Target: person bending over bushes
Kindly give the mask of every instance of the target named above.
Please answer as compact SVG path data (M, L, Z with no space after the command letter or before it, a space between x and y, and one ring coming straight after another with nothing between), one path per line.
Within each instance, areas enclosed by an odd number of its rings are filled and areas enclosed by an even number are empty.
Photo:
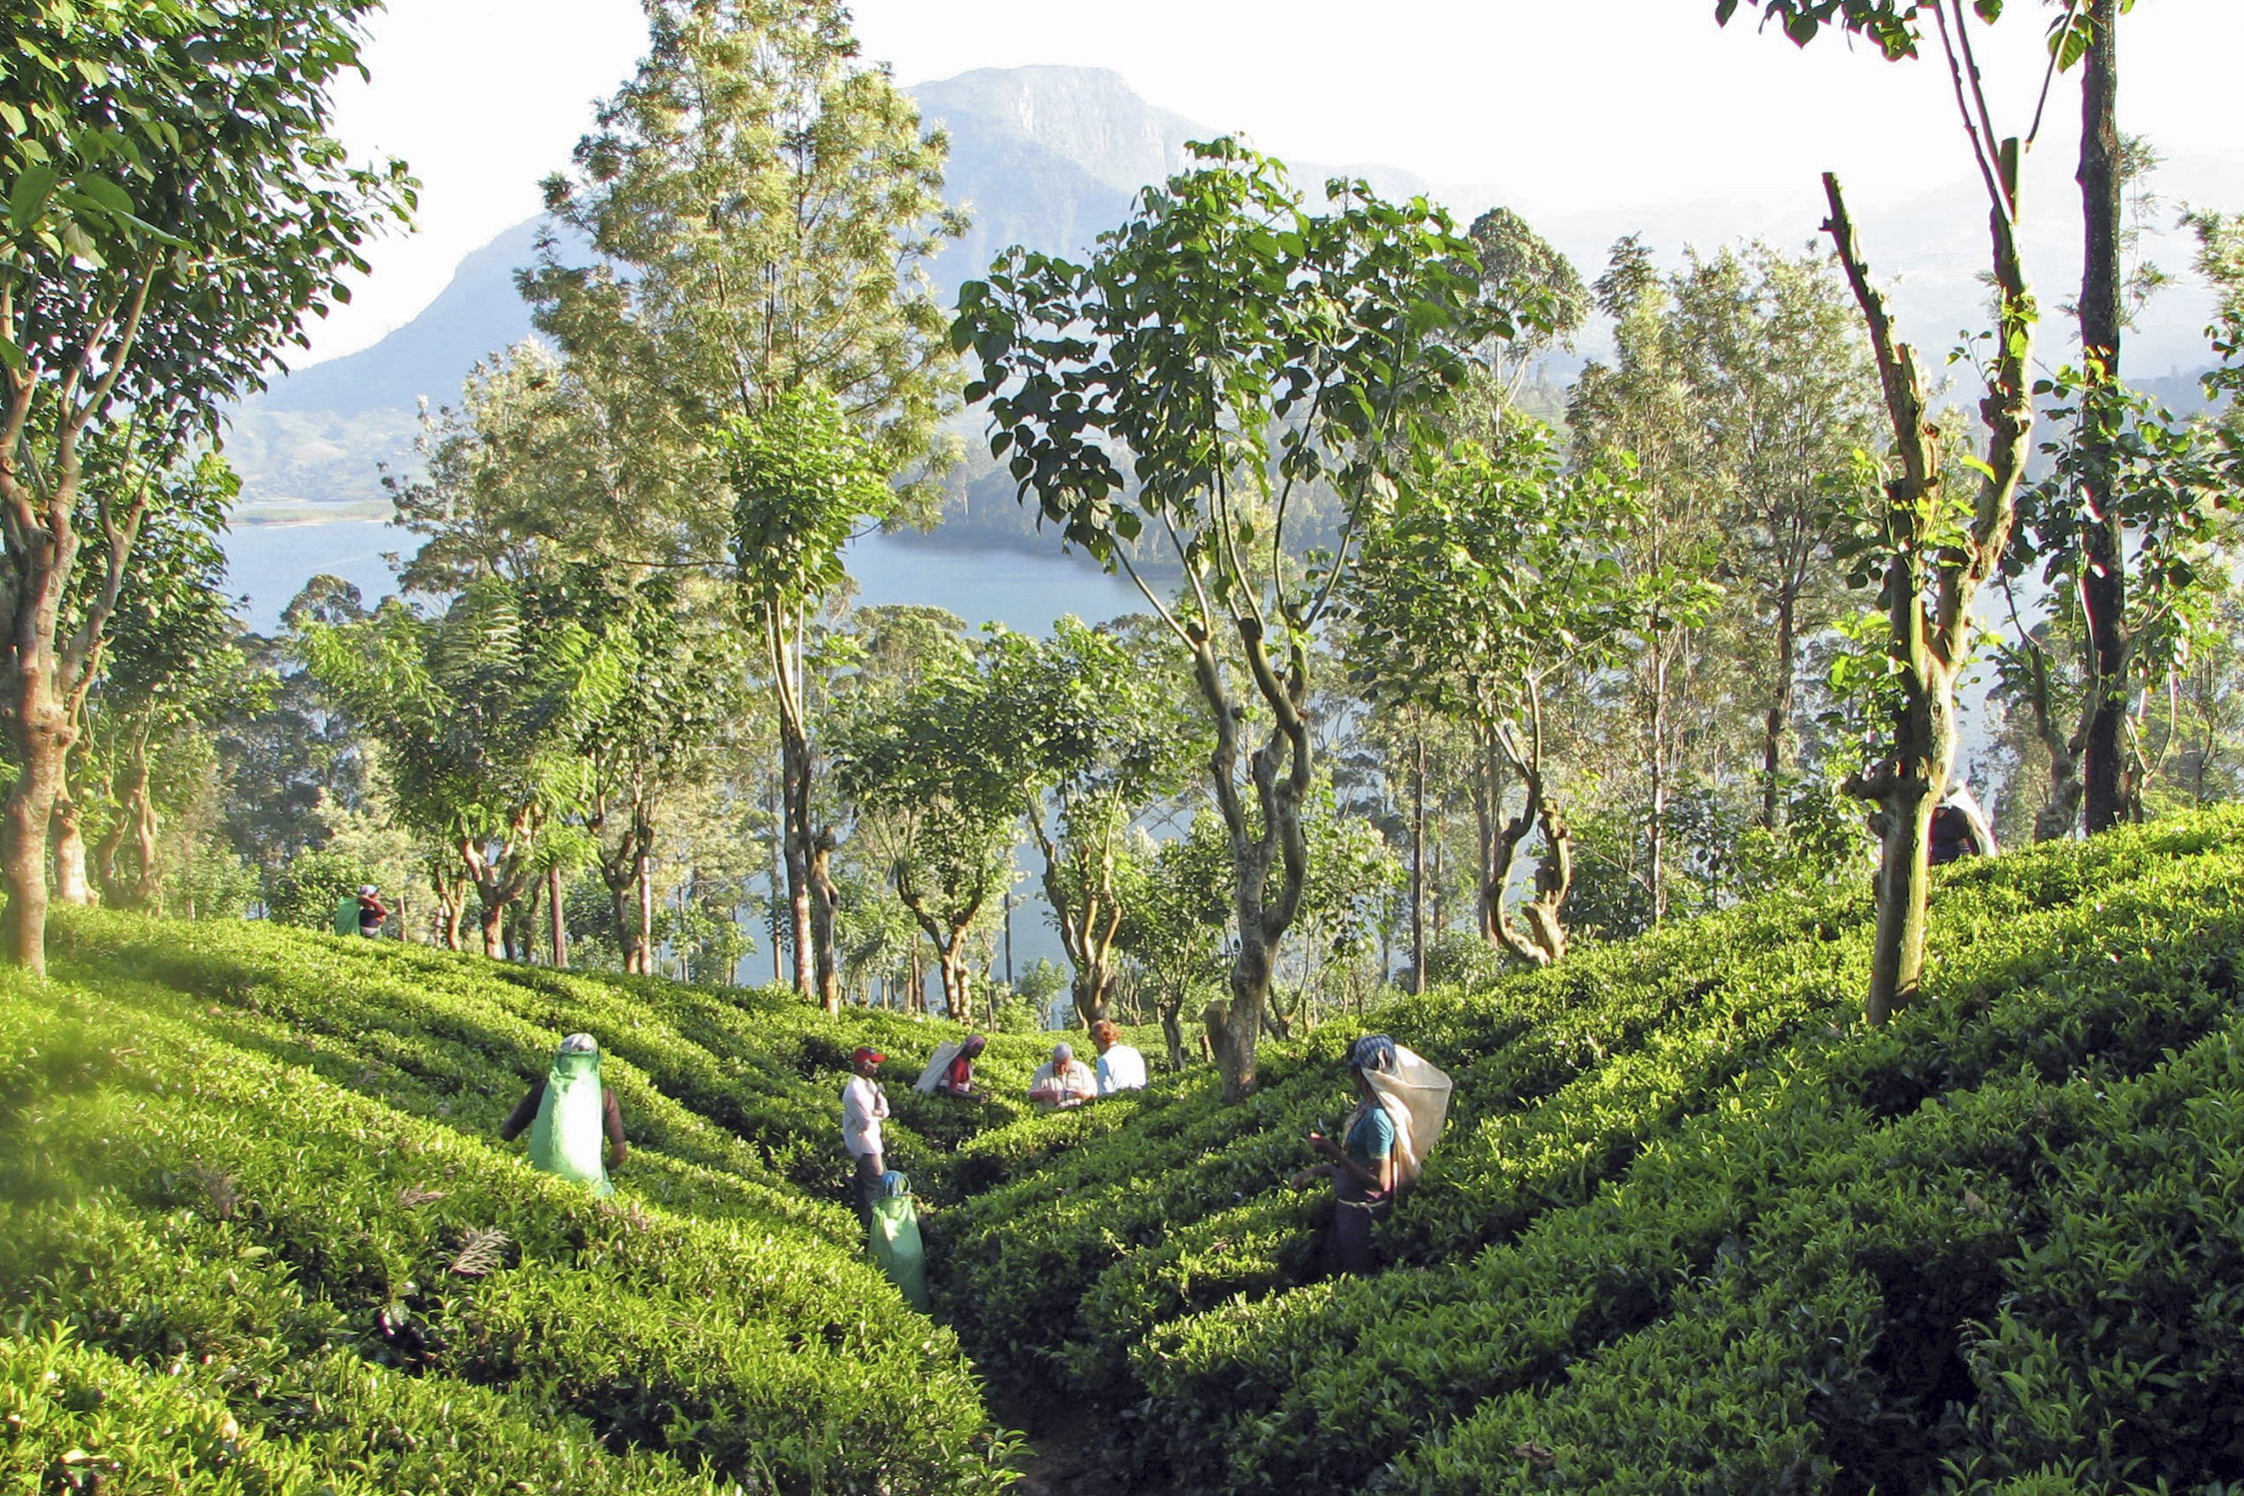
M532 1131L528 1155L534 1167L586 1185L602 1198L614 1193L607 1174L620 1168L628 1154L618 1099L600 1083L598 1046L591 1035L577 1032L563 1041L546 1078L535 1083L500 1128L501 1139L511 1141L527 1127Z
M1396 1195L1415 1180L1423 1159L1445 1123L1451 1084L1448 1076L1383 1033L1359 1038L1349 1053L1348 1068L1358 1101L1342 1127L1341 1142L1314 1131L1306 1135L1309 1147L1330 1161L1297 1172L1288 1183L1298 1191L1320 1177L1334 1180L1336 1207L1326 1252L1333 1272L1363 1275L1373 1270L1372 1227L1390 1213Z
M1071 1108L1095 1099L1100 1094L1097 1080L1091 1068L1076 1058L1071 1045L1063 1042L1055 1045L1050 1061L1033 1074L1028 1096L1031 1102L1041 1108L1060 1109Z
M975 1085L973 1077L974 1063L986 1046L986 1036L971 1032L961 1041L946 1042L938 1047L913 1087L919 1093L983 1099L985 1094Z

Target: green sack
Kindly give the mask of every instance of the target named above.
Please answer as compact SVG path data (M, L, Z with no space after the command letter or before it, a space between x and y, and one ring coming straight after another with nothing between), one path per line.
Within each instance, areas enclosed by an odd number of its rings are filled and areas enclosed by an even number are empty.
M916 1217L916 1207L905 1177L892 1171L883 1176L884 1192L872 1202L869 1246L873 1258L912 1306L924 1313L931 1310L922 1240Z
M355 895L347 895L338 900L334 913L333 930L338 935L357 935L359 931L359 901Z
M564 1052L556 1056L531 1130L529 1158L535 1168L590 1186L594 1194L604 1197L613 1193L604 1168L604 1094L599 1075L599 1055L595 1052Z

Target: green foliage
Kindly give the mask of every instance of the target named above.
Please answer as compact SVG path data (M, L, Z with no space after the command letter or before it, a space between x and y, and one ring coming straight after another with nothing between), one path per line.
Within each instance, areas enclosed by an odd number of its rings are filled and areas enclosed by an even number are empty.
M1449 1131L1383 1234L1393 1269L1364 1279L1312 1282L1318 1206L1277 1188L1304 1153L1295 1139L1345 1106L1337 1070L1354 1025L1335 1025L1272 1057L1265 1085L1245 1108L1222 1109L1211 1083L1147 1096L1116 1131L1105 1117L1041 1119L988 1133L971 1147L989 1186L945 1219L947 1292L978 1362L998 1379L1065 1377L1073 1391L1141 1404L1146 1434L1126 1452L1154 1479L1224 1491L1863 1488L1960 1491L2074 1467L2091 1483L2196 1487L2224 1470L2244 1363L2223 1331L2240 1266L2205 1242L2236 1162L2219 1120L2244 1099L2244 1029L2234 1015L2238 819L2232 813L1966 866L1937 887L1929 1001L1878 1029L1859 1023L1852 1000L1870 956L1866 898L1850 890L1796 892L1467 993L1446 989L1367 1018L1448 1069L1459 1083Z
M279 923L303 929L325 932L332 930L335 911L340 901L355 897L359 887L372 880L372 871L361 861L344 853L316 849L298 854L269 882L264 894L269 918Z
M172 874L166 904L174 914L191 919L233 920L243 918L260 896L260 879L256 871L233 852L207 844L197 848ZM335 905L329 904L330 916Z
M397 944L306 937L268 926L152 925L87 910L58 927L57 985L38 998L19 988L0 1009L0 1082L23 1103L0 1117L0 1307L37 1333L61 1325L82 1349L80 1379L116 1390L91 1457L183 1472L268 1457L350 1489L401 1489L670 1490L698 1476L752 1491L994 1491L1004 1449L949 1335L909 1310L856 1250L856 1225L837 1203L842 1167L832 1136L844 1056L856 1042L880 1043L902 1058L932 1041L933 1030L896 1019L829 1020L788 999L506 969ZM634 1144L617 1199L599 1202L502 1154L493 1130L566 1030L596 1030ZM914 1122L1017 1115L1001 1101L962 1111L906 1094L894 1130L899 1161L940 1190L942 1144L923 1143ZM994 1041L985 1062L999 1085L1025 1085L1035 1048ZM233 1425L237 1450L173 1449L166 1430Z
M324 130L333 80L361 68L357 47L369 0L242 7L169 0L34 0L10 14L11 63L0 86L0 181L8 185L0 280L12 321L0 331L0 362L59 381L73 367L63 350L106 345L118 329L102 327L133 291L144 295L133 352L114 390L152 430L185 412L214 423L218 399L261 385L272 351L301 339L301 320L313 306L349 295L340 277L366 268L355 247L385 215L405 216L414 187L398 161L381 170L351 169Z
M844 580L840 550L861 526L885 519L895 502L872 447L856 430L832 394L807 387L778 395L758 414L736 416L720 440L734 494L734 557L744 583L755 593L795 605L825 596Z

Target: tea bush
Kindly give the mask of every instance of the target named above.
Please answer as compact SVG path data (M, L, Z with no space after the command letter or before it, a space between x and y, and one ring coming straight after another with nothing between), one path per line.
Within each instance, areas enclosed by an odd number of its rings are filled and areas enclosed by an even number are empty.
M54 984L12 987L0 1013L0 1323L78 1380L21 1452L41 1469L71 1447L105 1463L63 1489L708 1490L809 1492L997 1490L1011 1440L992 1423L952 1335L910 1310L860 1253L855 1218L803 1186L804 1160L838 1149L836 1053L868 1038L906 1052L931 1043L921 1027L884 1014L827 1018L787 1001L590 980L275 928L166 925L83 911L58 923ZM613 1200L595 1200L505 1154L491 1133L564 1031L598 1031L635 1145ZM240 1453L184 1433L232 1423Z
M2244 934L2242 819L2232 811L1960 867L1939 880L1924 1002L1879 1030L1860 1024L1869 901L1854 890L1752 907L1579 954L1557 969L1396 1004L1367 1019L1447 1068L1458 1081L1451 1129L1383 1233L1390 1268L1364 1280L1313 1282L1319 1206L1277 1188L1308 1157L1299 1134L1344 1107L1341 1026L1279 1053L1249 1106L1224 1109L1205 1085L1150 1099L1128 1125L1039 1153L1026 1137L977 1139L1018 1165L948 1219L943 1293L979 1366L1028 1386L1054 1377L1133 1408L1127 1457L1149 1478L1205 1491L1864 1490L2214 1489L2244 1476L2244 1345L2233 1333L2244 1271L2234 1205L2244 1081L2224 1067L2240 1037L2233 957Z

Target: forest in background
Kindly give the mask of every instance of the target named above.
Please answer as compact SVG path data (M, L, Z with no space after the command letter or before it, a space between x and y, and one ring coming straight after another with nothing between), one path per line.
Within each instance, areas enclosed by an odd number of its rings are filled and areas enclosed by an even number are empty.
M546 189L550 219L517 279L541 336L493 351L420 430L421 467L386 480L397 523L419 540L386 601L316 578L267 637L228 616L217 537L239 483L200 435L324 293L274 264L218 361L197 275L178 273L177 305L134 304L133 268L184 253L91 182L111 147L73 135L81 169L26 197L17 259L14 598L36 637L17 647L10 877L19 949L53 899L323 926L361 883L384 889L398 934L511 959L728 981L764 969L818 1001L939 1010L998 1026L1116 1015L1163 1024L1174 1065L1209 1051L1244 1088L1255 1043L1389 993L1636 934L1778 888L1880 878L1906 906L1930 805L1967 777L2007 843L2078 834L2236 795L2243 632L2230 529L2240 428L2228 403L2244 297L2236 221L2196 211L2197 271L2222 297L2198 413L2177 416L2117 378L2123 330L2170 278L2135 251L2157 202L2154 148L2118 133L2095 6L2059 18L2047 91L2083 100L2083 220L2109 241L2080 288L2033 290L2009 228L1995 237L1996 326L1928 383L1874 291L1878 226L1849 224L1836 183L1829 250L1734 243L1663 269L1636 236L1580 268L1507 209L1458 225L1428 201L1310 183L1227 137L1133 199L1081 263L1028 248L931 276L970 226L943 198L949 139L855 50L840 12L784 23L753 8L653 5L650 51ZM1014 541L1079 549L1144 585L1141 616L1029 638L923 608L852 608L840 551L852 534L934 524L957 496ZM297 248L343 266L375 215L410 213L406 168L347 169L278 110L264 151L332 203ZM1803 45L1830 23L1900 55L1929 40L1921 9L1851 0L1830 18L1775 5ZM1003 933L1025 864L1068 960L1011 967ZM1984 101L1967 117L1999 228L2019 211ZM1980 730L1958 764L1957 689L1976 675ZM306 35L356 14L306 7ZM78 327L99 357L57 360Z

